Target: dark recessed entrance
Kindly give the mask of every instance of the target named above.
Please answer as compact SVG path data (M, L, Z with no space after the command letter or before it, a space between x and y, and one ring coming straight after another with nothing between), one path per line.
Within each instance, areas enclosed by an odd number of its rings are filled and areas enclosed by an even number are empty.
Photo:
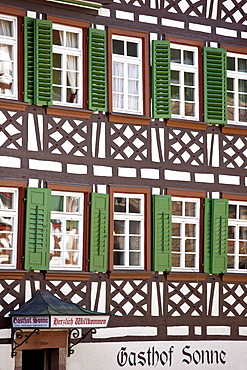
M58 370L59 368L59 349L44 349L40 350L23 350L22 353L22 370L33 370L35 367L35 370Z

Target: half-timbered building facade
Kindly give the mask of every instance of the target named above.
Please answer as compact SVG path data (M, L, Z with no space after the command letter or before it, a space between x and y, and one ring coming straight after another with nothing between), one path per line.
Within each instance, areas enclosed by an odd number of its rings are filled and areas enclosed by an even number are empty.
M141 368L202 369L246 369L247 308L247 138L247 4L245 0L8 0L0 0L0 358L5 370L20 369L77 369L96 370ZM40 331L18 347L18 332L11 329L10 312L23 306L38 290L47 291L64 301L75 303L89 310L111 314L108 327L79 332L74 336L70 327ZM78 337L82 338L80 343L67 355Z

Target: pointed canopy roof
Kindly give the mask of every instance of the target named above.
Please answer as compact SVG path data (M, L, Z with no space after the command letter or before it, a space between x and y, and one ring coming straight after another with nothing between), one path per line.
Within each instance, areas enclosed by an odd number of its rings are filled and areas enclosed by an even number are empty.
M36 293L32 299L31 299L18 309L10 312L10 316L33 316L56 315L108 315L110 314L101 313L89 310L82 307L75 303L67 302L56 297L48 291L44 291L39 290Z

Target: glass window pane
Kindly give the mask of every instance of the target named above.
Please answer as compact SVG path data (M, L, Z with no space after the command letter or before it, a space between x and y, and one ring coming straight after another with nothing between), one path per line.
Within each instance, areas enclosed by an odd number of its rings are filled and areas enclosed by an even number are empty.
M239 259L239 269L247 269L247 257L243 256L242 255Z
M54 68L58 68L61 69L62 67L62 55L60 54L53 53L53 66Z
M195 266L195 255L193 254L186 254L185 257L185 267L187 267L194 268Z
M179 115L180 113L180 102L178 101L172 101L172 104L171 113L175 115Z
M239 121L242 122L247 122L247 109L239 109Z
M125 237L123 236L114 236L114 249L119 250L124 250L125 248Z
M75 213L80 212L80 197L78 196L66 196L66 212L70 212Z
M68 265L78 265L78 261L79 253L77 252L71 251L67 251L66 253L65 264Z
M243 72L247 73L247 59L238 58L238 70L239 72Z
M53 83L57 85L61 85L62 83L62 72L59 70L53 70Z
M233 57L227 57L227 70L230 70L234 71L235 69L235 58Z
M118 197L114 197L114 212L117 212L126 213L126 198Z
M172 49L172 47L170 51L171 57L171 62L173 63L177 63L181 64L181 50L177 49Z
M73 48L78 48L79 46L79 35L77 33L67 32L66 33L66 47Z
M112 42L113 40L113 53L116 54L120 55L124 55L124 41L118 40L114 40L113 38Z
M113 62L113 76L116 77L124 77L124 64L122 63L117 62Z
M124 234L125 232L125 221L123 220L114 220L114 234Z
M234 268L234 263L235 257L233 256L228 256L228 263L227 268L230 269Z
M53 45L57 45L61 46L64 45L64 32L62 31L57 30L53 29Z
M180 201L172 201L172 215L177 216L182 216L182 202Z
M186 101L190 101L194 102L195 100L195 95L194 97L195 90L196 89L192 88L185 87L184 89L185 99Z
M194 224L185 224L185 236L188 237L196 237L196 225Z
M242 107L247 107L247 94L239 94L238 99L239 97L239 106Z
M52 195L51 198L51 211L58 212L63 212L64 208L63 210L64 204L63 206L64 197L60 195Z
M181 224L179 223L172 223L172 236L181 236Z
M180 252L181 246L181 239L177 238L172 238L172 251L175 252Z
M13 22L11 21L4 20L0 20L0 35L11 37L13 37Z
M196 250L196 240L194 239L186 239L185 242L185 251L188 252L195 252Z
M66 91L66 102L72 103L76 103L78 102L77 100L78 94L78 90L77 90L74 88L67 88Z
M66 223L66 228L67 234L78 234L79 232L79 221L77 220L67 220Z
M79 73L75 72L68 71L66 74L66 82L67 86L77 87L78 85L78 74ZM74 91L76 90L74 89L70 89Z
M187 116L194 117L195 115L195 103L190 103L186 102L185 105L185 116Z
M234 93L231 93L227 92L227 104L231 106L234 106Z
M141 265L140 260L141 255L140 254L139 252L130 252L129 255L129 262L130 266L139 266Z
M119 266L124 266L125 262L125 254L122 252L114 252L114 265Z
M234 79L232 78L227 78L227 90L234 91Z
M129 239L129 249L132 250L140 250L141 248L141 237L139 236L130 236Z
M79 241L78 236L71 235L67 235L66 238L66 248L67 252L69 250L78 250L78 243Z
M172 254L172 266L175 267L180 267L180 254Z
M230 254L234 254L235 252L235 241L228 241L228 253Z
M13 200L14 194L9 192L0 192L0 209L8 209L10 210L14 208Z
M185 85L189 86L193 86L195 85L194 80L194 78L195 74L193 73L185 72L184 75L184 81Z
M171 70L171 84L179 84L180 82L180 73L179 71Z
M2 238L6 239L6 231L9 232L11 232L12 231L14 219L11 217L4 217L0 216L0 238ZM2 242L3 244L4 242L4 240L0 240L0 246Z
M244 239L247 240L247 227L243 226L240 226L239 229L239 237L240 239Z
M235 239L235 235L236 227L234 226L228 226L228 239Z
M237 215L236 212L237 214L237 206L232 204L229 204L229 210L228 217L232 219L236 219Z
M114 76L113 81L113 91L116 93L123 93L124 87L124 79L120 78L115 78Z
M192 217L196 217L196 204L193 202L185 202L185 216Z
M137 96L129 95L128 98L128 108L129 110L138 111L139 109L139 97Z
M131 42L127 42L127 56L136 57L138 57L138 44L136 43Z
M139 66L137 65L132 64L128 64L128 78L137 79L139 79Z
M0 262L1 266L3 264L11 264L12 262L12 251L10 250L4 249L0 249Z
M139 221L131 221L133 220L129 221L129 233L132 234L141 234L141 222Z
M74 71L78 71L79 58L78 56L68 55L67 54L66 65L67 70ZM71 85L76 85L73 83L71 83ZM71 80L71 77L70 78Z
M51 233L61 234L62 230L62 221L58 219L51 219Z
M131 94L138 95L139 91L139 81L133 81L129 80L128 83L128 94ZM134 106L135 108L135 103ZM135 98L134 96L133 98Z
M129 213L141 213L141 200L136 198L130 198L129 201Z
M194 65L194 52L188 51L184 51L184 64L189 65Z
M173 86L172 84L171 89L171 98L174 99L180 99L180 87L178 86Z
M53 86L53 101L62 101L62 91L61 87Z
M247 93L247 80L238 80L239 86L238 84L238 88L239 92L242 92Z
M240 241L239 244L239 254L244 255L242 254L246 255L247 253L247 241Z
M247 220L247 206L240 205L239 208L239 218L242 219L243 219Z
M234 110L235 112L234 108L232 108L228 107L227 110L227 116L228 120L229 120L233 121L234 119Z

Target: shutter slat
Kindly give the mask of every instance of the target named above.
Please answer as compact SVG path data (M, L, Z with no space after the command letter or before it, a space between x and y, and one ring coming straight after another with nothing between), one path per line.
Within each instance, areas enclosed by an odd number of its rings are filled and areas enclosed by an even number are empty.
M35 19L27 17L24 17L24 102L33 103L34 101L34 25Z
M152 43L152 114L154 118L170 118L171 114L171 100L170 77L170 42L163 40L153 40Z
M91 272L106 272L107 268L108 244L108 223L109 201L109 195L105 194L91 193L91 212L90 235L90 264L89 268Z
M204 50L204 121L213 124L225 124L227 121L227 116L226 83L226 51L221 48L213 48L205 47Z
M27 191L26 220L25 243L25 259L24 268L32 270L49 270L49 255L50 233L50 211L51 191L50 189L28 188Z
M170 271L172 258L171 251L171 224L172 226L171 217L172 219L171 210L171 196L165 195L153 195L152 200L153 231L153 258L152 263L154 271Z
M88 85L89 93L88 108L91 110L107 111L107 90L106 67L106 34L104 30L92 29L91 27L89 30L89 52L88 56L89 64L88 68L89 74L89 87Z

